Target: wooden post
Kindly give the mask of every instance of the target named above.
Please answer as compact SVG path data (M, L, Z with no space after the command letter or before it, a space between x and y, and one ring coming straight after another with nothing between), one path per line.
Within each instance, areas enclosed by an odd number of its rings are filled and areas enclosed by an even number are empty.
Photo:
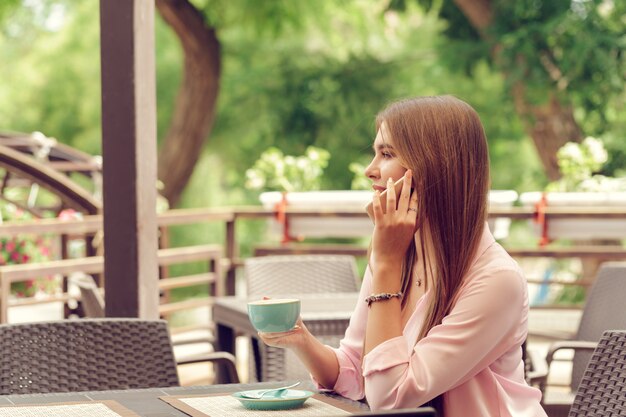
M155 4L153 0L100 0L102 92L103 190L104 213L106 317L139 317L149 319L158 318L158 274L157 251L156 196L156 119L154 37L154 12Z

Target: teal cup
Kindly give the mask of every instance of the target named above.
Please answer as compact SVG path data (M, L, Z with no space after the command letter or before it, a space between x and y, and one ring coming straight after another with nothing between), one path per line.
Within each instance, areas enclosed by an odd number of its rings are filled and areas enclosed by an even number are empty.
M293 329L300 315L301 304L299 299L269 299L267 300L261 300L247 303L248 313L250 321L256 330L260 332L283 332Z

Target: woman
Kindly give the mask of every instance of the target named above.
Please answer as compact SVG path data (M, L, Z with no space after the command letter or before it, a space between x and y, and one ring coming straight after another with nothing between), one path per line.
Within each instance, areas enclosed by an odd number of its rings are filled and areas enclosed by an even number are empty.
M339 349L324 346L311 335L301 321L293 331L282 333L260 333L260 337L268 345L293 349L319 385L352 399L366 398L372 409L412 408L428 403L446 417L490 416L533 417L546 415L540 405L540 391L525 384L521 346L527 335L528 299L525 279L518 265L494 239L486 225L489 184L489 162L486 138L478 115L467 103L450 96L407 99L391 104L378 115L373 159L365 174L374 182L373 215L375 224L369 261L361 289L361 297ZM404 176L401 193L397 196L392 182ZM380 194L386 188L387 192L382 203Z

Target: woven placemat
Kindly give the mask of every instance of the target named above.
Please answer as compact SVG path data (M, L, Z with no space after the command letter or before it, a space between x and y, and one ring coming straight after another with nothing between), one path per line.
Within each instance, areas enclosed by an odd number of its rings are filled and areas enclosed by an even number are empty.
M240 402L229 394L206 395L188 395L168 396L160 397L160 399L192 417L257 417L261 414L267 417L283 416L296 417L343 416L348 416L362 410L325 396L317 394L307 400L302 407L283 410L249 410L243 407Z
M136 414L115 401L109 400L101 401L70 402L43 404L25 404L4 406L0 406L0 417L104 417L141 417Z

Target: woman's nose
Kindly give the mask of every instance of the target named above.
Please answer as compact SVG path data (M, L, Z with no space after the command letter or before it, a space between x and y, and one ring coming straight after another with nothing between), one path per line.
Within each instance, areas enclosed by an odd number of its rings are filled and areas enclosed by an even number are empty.
M365 173L366 178L367 177L371 180L376 180L379 176L379 171L375 165L373 160L366 168L364 173Z

